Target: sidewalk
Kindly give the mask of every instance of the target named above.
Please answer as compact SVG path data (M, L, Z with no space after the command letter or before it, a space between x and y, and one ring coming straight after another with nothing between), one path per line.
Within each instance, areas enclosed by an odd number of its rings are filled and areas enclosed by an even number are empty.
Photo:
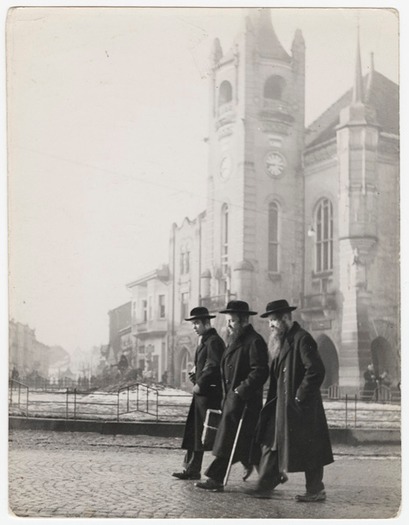
M253 486L257 478L255 473L246 484L241 481L240 465L233 465L231 479L224 493L208 493L195 488L193 482L177 480L169 474L180 469L184 451L180 450L180 438L114 435L90 433L12 430L10 434L9 465L9 504L15 514L22 517L167 518L305 518L321 519L392 518L398 514L401 498L400 446L396 445L361 445L356 447L334 445L335 463L325 468L327 499L325 503L308 504L294 502L294 495L304 491L303 473L290 474L290 481L278 489L275 497L270 500L254 499L243 493L244 488ZM210 463L212 457L210 453L205 455L204 468Z
M9 428L13 430L59 431L64 432L93 432L103 434L143 435L169 437L183 437L185 422L163 422L147 421L131 422L127 421L79 420L50 418L9 416ZM401 434L400 429L370 428L350 428L330 428L331 443L339 444L356 445L365 443L372 444L382 443L399 445L401 441Z

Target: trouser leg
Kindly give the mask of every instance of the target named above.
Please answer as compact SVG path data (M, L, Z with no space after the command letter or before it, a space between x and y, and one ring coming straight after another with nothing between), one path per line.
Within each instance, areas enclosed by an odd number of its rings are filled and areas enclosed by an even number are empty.
M187 450L184 459L183 465L185 470L190 474L200 474L201 470L204 452L202 451L197 451Z
M315 494L315 493L319 492L325 488L323 482L323 476L324 470L323 465L315 468L311 469L305 471L306 488L306 492Z
M258 488L264 490L269 490L275 488L280 482L280 477L281 477L278 466L278 458L277 451L273 451L268 447L262 444L262 451L260 461L258 467L259 478L258 483Z
M205 475L210 478L220 483L223 483L225 475L226 474L229 462L229 458L216 457L206 470Z

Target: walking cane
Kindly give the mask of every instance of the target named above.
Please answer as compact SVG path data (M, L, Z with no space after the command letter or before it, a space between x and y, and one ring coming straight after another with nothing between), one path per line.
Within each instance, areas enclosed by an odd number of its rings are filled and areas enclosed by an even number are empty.
M226 473L223 481L223 485L226 486L227 484L231 469L236 448L240 433L244 417L247 410L247 405L244 406L243 412L240 419L236 433L235 439L233 445Z

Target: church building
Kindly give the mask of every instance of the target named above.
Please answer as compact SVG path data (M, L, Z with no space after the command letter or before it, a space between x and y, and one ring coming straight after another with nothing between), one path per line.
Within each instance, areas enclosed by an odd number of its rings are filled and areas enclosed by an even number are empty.
M373 361L377 374L387 370L395 386L400 379L399 304L399 86L375 70L373 57L370 73L362 76L359 40L355 57L351 58L351 88L306 129L305 124L305 43L300 29L295 32L290 53L283 48L274 30L270 9L252 9L246 17L244 26L229 50L223 50L218 39L213 43L210 91L208 149L207 208L193 220L185 219L181 225L173 224L170 235L168 273L160 278L160 293L166 296L166 343L162 332L161 346L167 345L166 366L171 384L188 387L187 374L192 363L197 342L189 323L183 320L192 308L200 304L215 312L223 308L229 299L235 298L247 301L252 309L262 313L268 301L284 298L297 307L293 315L316 339L326 370L324 389L336 384L345 392L357 392L363 386L363 374L368 364ZM148 308L146 293L140 301L137 292L133 297L133 336L142 340L145 348L149 340L149 330L138 335L138 311ZM252 322L267 340L269 336L268 323L254 315ZM214 325L224 335L224 315L217 315Z

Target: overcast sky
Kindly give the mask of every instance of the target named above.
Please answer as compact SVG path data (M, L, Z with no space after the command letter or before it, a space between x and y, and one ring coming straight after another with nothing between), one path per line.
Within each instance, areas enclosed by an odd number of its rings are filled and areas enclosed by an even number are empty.
M78 347L85 349L108 341L108 311L130 299L125 284L167 261L169 234L172 222L180 223L186 215L193 219L205 207L207 146L203 140L208 134L208 59L213 38L219 37L225 51L243 24L245 9L213 9L27 8L15 10L8 20L8 117L10 236L10 316L36 329L38 339L47 344L59 344L71 351ZM398 83L398 19L394 12L381 9L352 9L274 9L271 18L278 37L289 54L295 30L301 28L306 44L306 124L310 123L353 84L357 21L359 17L363 75L369 70L370 52L374 52L375 68L393 81Z

